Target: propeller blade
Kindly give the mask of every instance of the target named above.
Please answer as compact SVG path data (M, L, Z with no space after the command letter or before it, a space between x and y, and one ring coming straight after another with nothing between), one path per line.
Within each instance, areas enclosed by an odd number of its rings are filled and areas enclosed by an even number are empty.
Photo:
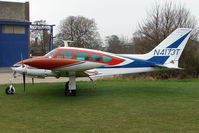
M23 57L22 53L21 52L21 58L22 64L22 68L26 67L24 66Z
M23 81L24 91L25 93L25 86L26 82L25 77L25 72L23 72Z

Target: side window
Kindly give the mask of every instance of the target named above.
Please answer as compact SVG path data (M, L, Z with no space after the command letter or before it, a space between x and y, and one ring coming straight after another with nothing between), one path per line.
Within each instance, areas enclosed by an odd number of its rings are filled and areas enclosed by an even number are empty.
M112 58L108 56L103 55L103 62L108 62L112 60Z
M54 57L52 56L58 51L55 49L51 51L45 55L43 56L49 58L50 58Z
M80 52L76 52L76 59L79 60L89 60L89 53Z
M73 58L73 51L72 51L63 50L59 51L59 53L64 55L64 58L71 59Z
M98 54L92 54L91 62L92 61L100 61L100 57L102 57Z
M57 54L56 57L57 58L61 59L60 58L62 59L63 57L63 55Z

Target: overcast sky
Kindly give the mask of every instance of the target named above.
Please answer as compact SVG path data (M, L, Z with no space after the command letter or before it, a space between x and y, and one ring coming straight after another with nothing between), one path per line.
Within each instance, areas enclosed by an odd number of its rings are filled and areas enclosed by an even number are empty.
M101 36L103 37L115 34L119 36L126 36L129 38L131 38L137 27L139 22L143 21L146 18L147 12L151 9L155 2L155 0L29 0L30 6L30 21L32 22L36 20L42 20L40 19L46 20L48 24L56 24L55 31L56 33L58 24L59 25L60 21L69 16L74 15L72 16L81 15L88 18L94 18L97 24L98 30ZM194 15L199 23L199 0L171 0L174 2L183 4L188 9L190 9L192 15ZM5 1L25 2L25 0L7 0ZM166 0L164 0L156 0L162 2ZM172 1L168 0L166 1Z

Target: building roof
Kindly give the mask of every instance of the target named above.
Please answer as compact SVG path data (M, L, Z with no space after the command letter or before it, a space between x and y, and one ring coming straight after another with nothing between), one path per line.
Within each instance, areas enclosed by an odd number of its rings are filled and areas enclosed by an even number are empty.
M27 21L23 21L12 19L0 19L0 25L4 24L13 25L31 25L31 22Z

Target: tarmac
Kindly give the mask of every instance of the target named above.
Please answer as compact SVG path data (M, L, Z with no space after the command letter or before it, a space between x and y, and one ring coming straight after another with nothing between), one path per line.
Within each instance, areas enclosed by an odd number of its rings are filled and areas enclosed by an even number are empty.
M11 77L12 79L12 70L9 68L4 68L0 67L0 82L1 86L3 84L9 84L10 82ZM69 80L69 78L67 77L61 77L57 79L58 78L52 77L45 77L47 78L43 79L34 78L34 83L46 83L61 82L65 82ZM22 75L17 74L17 77L14 79L13 84L18 84L23 83L23 80ZM87 77L80 77L82 78L78 78L75 80L80 81L89 81L91 80ZM26 83L32 83L32 78L28 77L26 77ZM94 78L94 80L98 79L100 78Z

